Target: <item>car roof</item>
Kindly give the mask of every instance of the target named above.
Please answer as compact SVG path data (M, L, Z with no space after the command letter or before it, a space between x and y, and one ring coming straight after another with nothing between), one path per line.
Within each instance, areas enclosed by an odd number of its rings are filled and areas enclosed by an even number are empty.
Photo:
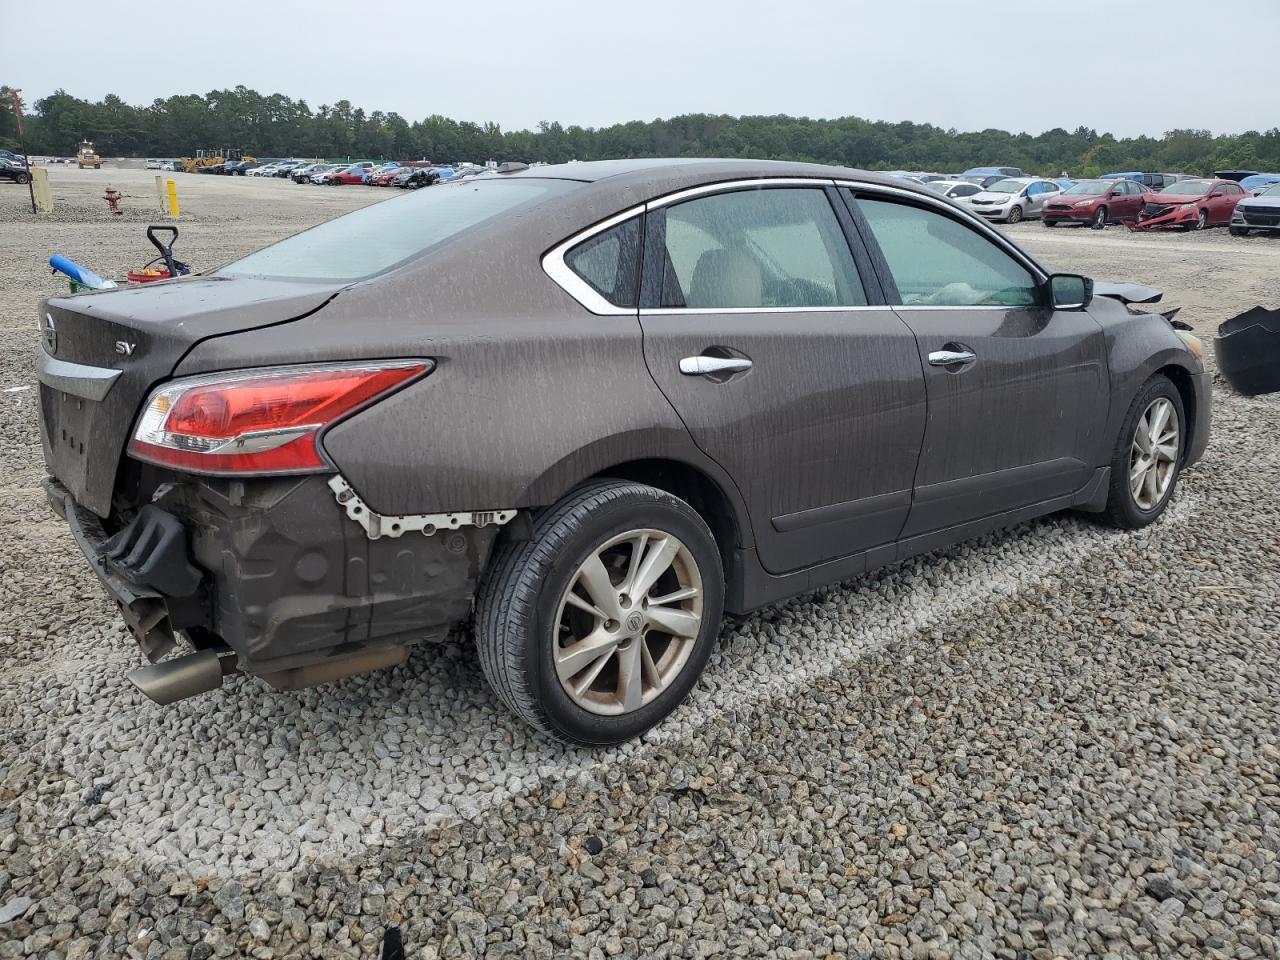
M804 162L740 159L734 158L640 158L635 159L588 161L540 166L514 172L494 175L504 178L544 178L574 180L589 183L599 183L607 180L618 186L646 180L661 188L661 180L677 181L694 180L708 183L739 178L750 179L761 177L798 177L854 179L908 189L920 188L923 193L923 186L882 172L873 172L844 167Z

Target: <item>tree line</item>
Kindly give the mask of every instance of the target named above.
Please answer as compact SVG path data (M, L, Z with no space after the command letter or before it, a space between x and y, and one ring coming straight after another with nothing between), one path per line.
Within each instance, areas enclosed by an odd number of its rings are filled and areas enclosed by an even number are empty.
M367 111L344 100L311 108L305 100L238 87L203 94L176 95L138 107L110 94L94 103L59 90L34 102L26 117L26 147L34 155L72 155L80 139L91 139L103 156L182 157L201 149L241 148L248 155L378 159L428 159L439 162L509 160L556 162L650 156L711 156L803 160L872 169L903 169L954 172L975 165L1012 165L1043 175L1089 176L1110 170L1138 170L1205 174L1222 168L1280 171L1280 128L1216 136L1207 130L1179 129L1154 137L1120 138L1082 126L1070 131L1058 127L1036 135L992 129L968 132L909 122L871 121L852 116L826 120L783 115L741 116L694 114L593 128L542 121L535 130L503 131L497 124L460 121L435 114L412 122L395 112ZM16 118L8 88L0 86L0 147L17 148Z

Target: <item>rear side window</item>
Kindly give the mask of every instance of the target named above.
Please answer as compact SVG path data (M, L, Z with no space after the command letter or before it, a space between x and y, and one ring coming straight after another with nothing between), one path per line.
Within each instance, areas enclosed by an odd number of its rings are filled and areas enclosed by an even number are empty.
M577 182L551 179L474 179L455 184L438 185L390 200L379 202L295 235L223 267L217 274L347 282L365 279L394 268L451 239L468 228L511 213L527 205L576 188Z
M711 309L809 307L864 305L867 301L850 249L824 190L800 187L745 190L710 195L675 204L665 209L665 254L661 306Z
M622 307L636 307L638 303L639 266L640 262L640 217L634 217L596 235L571 248L564 257L565 264L611 304Z
M1040 299L1034 275L999 246L980 233L944 215L898 202L861 198L857 202L883 254L904 305L961 306L1020 306L1036 304Z

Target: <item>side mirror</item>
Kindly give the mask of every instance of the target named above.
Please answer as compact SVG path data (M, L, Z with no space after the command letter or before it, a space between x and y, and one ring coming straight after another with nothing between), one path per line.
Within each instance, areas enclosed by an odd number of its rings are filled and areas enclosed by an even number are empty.
M1080 275L1060 273L1049 276L1050 300L1053 308L1063 310L1082 310L1088 307L1092 299L1094 285L1092 280Z

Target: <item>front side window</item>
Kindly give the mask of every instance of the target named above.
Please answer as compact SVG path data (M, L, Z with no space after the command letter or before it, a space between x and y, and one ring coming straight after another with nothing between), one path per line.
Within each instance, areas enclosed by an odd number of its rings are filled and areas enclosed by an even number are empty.
M945 215L894 201L860 198L857 202L881 250L904 305L959 306L1030 306L1039 302L1039 291L1034 275L990 239Z
M811 307L866 305L866 297L844 234L823 189L802 187L746 190L703 196L665 208L665 256L660 306L708 309Z
M640 255L640 217L634 217L585 240L570 249L564 257L564 263L612 305L625 307L635 307L638 303L638 286Z

